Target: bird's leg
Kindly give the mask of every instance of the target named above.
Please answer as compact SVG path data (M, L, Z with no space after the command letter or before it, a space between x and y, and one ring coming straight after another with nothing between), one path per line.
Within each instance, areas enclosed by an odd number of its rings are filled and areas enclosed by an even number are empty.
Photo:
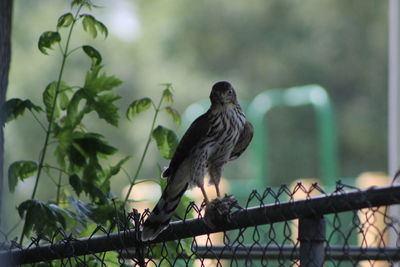
M204 188L204 185L199 185L200 188L202 192L204 199L206 205L208 205L210 202L207 196L206 192Z
M214 184L214 185L216 189L217 197L220 198L221 196L220 192L219 187L220 180L222 175L223 163L219 163L215 164L210 164L208 169L210 177L210 184Z

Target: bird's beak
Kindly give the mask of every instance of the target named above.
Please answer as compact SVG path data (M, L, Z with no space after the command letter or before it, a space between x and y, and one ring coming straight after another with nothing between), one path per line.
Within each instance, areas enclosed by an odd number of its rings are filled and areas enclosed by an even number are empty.
M225 100L220 99L219 102L221 105L222 106L223 106L225 102L223 101Z

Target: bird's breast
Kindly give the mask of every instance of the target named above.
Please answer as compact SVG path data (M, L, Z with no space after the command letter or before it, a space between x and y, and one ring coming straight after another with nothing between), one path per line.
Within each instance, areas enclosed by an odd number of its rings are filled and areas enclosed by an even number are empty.
M210 159L224 158L229 156L231 152L235 146L243 129L245 122L245 117L242 110L231 109L226 111L214 114L210 120L210 128L207 135L207 141L204 143L208 144Z

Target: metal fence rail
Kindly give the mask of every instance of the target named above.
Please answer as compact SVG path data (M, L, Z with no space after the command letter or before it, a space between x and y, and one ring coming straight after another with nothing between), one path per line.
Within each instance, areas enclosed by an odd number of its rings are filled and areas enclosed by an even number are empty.
M255 262L263 265L284 266L291 264L303 266L320 266L328 261L334 266L345 264L354 264L367 259L372 266L377 260L393 263L400 260L400 246L397 241L398 237L399 222L387 214L387 206L400 203L400 186L381 187L362 190L338 183L335 192L328 195L315 184L310 188L306 188L299 184L291 191L286 185L277 190L267 189L261 193L253 191L250 195L245 208L233 211L229 219L214 228L208 226L199 208L192 203L187 212L196 214L198 218L172 222L169 228L153 241L145 243L139 241L140 231L138 231L140 222L144 220L146 215L136 219L132 228L113 233L109 233L103 229L103 234L81 239L76 239L61 232L66 237L59 241L47 240L47 245L41 240L36 240L27 248L14 248L0 252L0 262L7 260L13 264L57 261L61 266L88 262L84 255L94 255L97 263L106 265L102 252L117 251L120 257L117 264L129 263L141 266L151 263L159 266L188 265L199 259L204 266L207 259L214 259L214 264L222 266L227 261L234 266L251 265ZM305 193L306 199L295 200L297 192ZM389 231L393 242L389 244ZM312 197L316 192L322 195ZM299 218L299 223L292 221Z

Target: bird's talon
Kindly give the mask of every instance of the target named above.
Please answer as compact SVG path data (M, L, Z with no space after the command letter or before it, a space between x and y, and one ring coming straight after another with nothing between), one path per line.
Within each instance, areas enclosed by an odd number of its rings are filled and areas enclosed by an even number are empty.
M236 199L231 195L226 195L222 198L217 198L213 200L206 206L205 213L205 222L210 228L214 228L218 225L230 222L231 213L233 208L241 208L238 204Z

